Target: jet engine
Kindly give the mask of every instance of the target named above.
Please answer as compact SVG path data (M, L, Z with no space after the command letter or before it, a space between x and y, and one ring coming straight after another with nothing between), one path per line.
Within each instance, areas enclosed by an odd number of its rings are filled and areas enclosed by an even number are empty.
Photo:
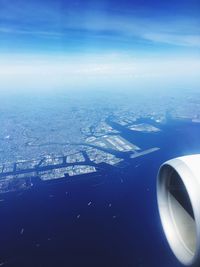
M200 154L185 156L169 160L162 165L159 170L157 180L157 195L158 207L162 225L167 240L172 251L178 260L185 266L200 266Z

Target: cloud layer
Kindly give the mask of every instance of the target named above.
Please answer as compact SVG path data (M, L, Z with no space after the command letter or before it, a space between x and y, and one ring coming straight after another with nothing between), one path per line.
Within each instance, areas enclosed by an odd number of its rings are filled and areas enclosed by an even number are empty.
M37 89L40 91L45 91L51 89L55 90L61 88L68 90L75 88L88 88L95 89L97 86L106 88L133 88L138 85L145 87L155 86L161 90L166 88L166 86L182 86L187 84L191 87L200 86L200 80L199 76L200 62L199 58L195 59L189 58L151 58L147 59L143 58L136 58L125 55L117 54L106 54L102 55L92 55L63 57L59 58L55 57L42 57L39 55L34 57L26 56L22 57L20 56L10 60L6 57L0 64L0 87L2 91L5 88L9 90L20 90Z

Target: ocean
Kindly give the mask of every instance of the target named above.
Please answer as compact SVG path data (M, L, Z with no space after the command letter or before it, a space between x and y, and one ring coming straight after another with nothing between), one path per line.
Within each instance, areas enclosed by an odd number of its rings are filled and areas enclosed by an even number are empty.
M3 196L4 201L0 201L0 266L39 267L63 266L70 267L136 267L176 267L181 266L177 261L169 248L162 229L157 207L156 192L156 178L159 167L163 162L174 157L200 152L200 124L190 122L186 120L170 120L166 124L156 125L163 131L156 133L144 133L128 130L114 122L110 123L113 128L120 131L121 136L144 149L155 147L160 147L159 151L133 159L125 158L125 163L117 167L103 166L103 171L98 175L84 175L80 177L73 177L74 181L61 180L44 183L36 183L34 187L28 191L7 194ZM148 119L141 119L141 122L149 123Z

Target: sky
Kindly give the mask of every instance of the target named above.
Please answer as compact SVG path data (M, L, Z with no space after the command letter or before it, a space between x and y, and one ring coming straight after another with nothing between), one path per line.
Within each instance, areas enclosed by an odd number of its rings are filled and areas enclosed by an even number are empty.
M69 87L75 84L79 87L85 82L85 86L94 86L100 82L104 86L109 85L112 78L113 86L125 83L138 86L152 83L152 86L166 84L178 86L182 85L196 87L200 85L199 77L200 65L200 1L194 0L95 0L0 0L0 90L11 88L30 88Z

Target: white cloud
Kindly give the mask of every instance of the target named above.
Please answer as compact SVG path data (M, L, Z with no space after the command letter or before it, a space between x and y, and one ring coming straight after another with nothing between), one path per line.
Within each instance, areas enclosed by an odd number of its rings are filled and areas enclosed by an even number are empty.
M138 38L160 44L161 43L169 44L179 46L200 47L199 19L195 18L177 17L179 16L163 18L149 18L133 16L112 15L102 14L97 13L92 15L91 14L87 15L87 13L82 16L78 16L78 18L76 14L71 13L68 19L63 21L63 27L65 30L70 29L80 29L89 31L104 32L110 32L115 35L127 40L127 37L132 37L134 41ZM74 19L70 19L71 16Z
M159 87L161 85L165 88L166 83L172 86L176 84L183 85L187 84L190 86L200 86L200 80L199 76L200 62L198 58L151 58L147 59L141 58L136 58L121 54L105 55L72 56L54 57L45 57L19 56L12 59L4 57L0 64L0 90L23 90L28 91L32 89L41 91L52 90L59 88L94 88L98 86L102 86L106 88L113 87L120 87L129 88L135 85L146 87L153 85Z
M200 47L200 35L182 35L176 34L158 33L148 33L143 35L143 38L153 41L153 42L170 44L180 46L187 46L196 47Z

